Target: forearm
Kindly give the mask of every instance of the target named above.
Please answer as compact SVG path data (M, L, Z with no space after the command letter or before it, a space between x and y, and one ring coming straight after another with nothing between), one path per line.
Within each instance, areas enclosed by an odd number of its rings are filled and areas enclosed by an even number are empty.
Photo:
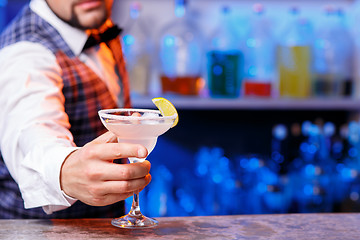
M74 202L66 199L61 191L59 179L61 166L68 155L76 149L72 142L68 139L66 135L61 136L58 132L57 136L46 126L39 124L35 126L31 124L26 129L9 123L4 127L8 129L20 129L22 130L5 131L2 145L3 151L2 150L3 157L8 168L13 177L17 182L21 191L24 202L26 208L42 207L51 208L52 205L57 207L59 210L71 205ZM46 211L49 213L52 211Z

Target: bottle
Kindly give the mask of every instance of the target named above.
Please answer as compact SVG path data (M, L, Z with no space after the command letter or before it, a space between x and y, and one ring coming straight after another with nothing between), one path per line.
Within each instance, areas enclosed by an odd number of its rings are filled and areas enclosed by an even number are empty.
M275 43L269 31L269 25L264 15L264 6L261 4L254 4L253 9L254 15L250 22L251 24L250 30L247 35L245 47L245 74L243 87L245 96L249 96L270 97L272 94L272 89L275 76L274 77L275 69Z
M127 27L124 32L122 36L123 48L128 70L131 89L132 94L137 95L147 95L149 89L150 77L149 79L151 68L150 63L152 47L152 43L150 37L149 28L146 24L141 18L141 10L142 6L139 2L135 2L130 5L130 19L128 20Z
M322 125L307 122L308 125L303 124L303 130L307 137L306 141L300 145L301 159L301 163L297 165L297 168L293 168L292 174L296 181L294 184L295 194L295 200L300 212L328 212L332 211L334 200L334 190L335 183L333 180L335 166L335 162L330 156L330 147L326 138L333 136L334 130L332 124L327 123Z
M279 91L281 97L300 98L305 98L310 96L311 88L311 26L308 20L300 17L298 8L295 7L290 10L290 18L286 28L280 39L277 51L279 82Z
M207 62L208 84L209 92L211 97L235 98L239 96L243 74L243 54L239 48L239 44L231 27L230 16L230 8L226 6L221 8L221 17L218 26L210 38L210 45L207 54Z
M204 86L204 81L201 75L202 71L203 50L202 35L193 21L187 17L186 12L187 0L175 0L175 11L176 19L168 25L161 31L160 38L159 55L160 53L160 76L163 93L169 93L183 95L198 95Z
M360 140L359 135L360 131L360 126L358 122L352 121L351 122L342 127L342 132L341 130L342 137L346 139L343 149L344 151L341 159L337 162L336 167L336 174L334 177L336 181L334 187L334 198L336 202L342 206L342 202L346 202L350 200L351 189L353 184L358 184L359 177L359 168L358 164L359 154L358 148ZM352 204L351 200L349 205Z
M343 92L342 93L344 97L349 97L353 95L354 87L354 67L355 57L354 53L355 47L355 42L349 29L345 24L346 20L344 11L339 7L336 12L338 16L340 25L339 30L339 36L339 43L343 48L343 54L341 55L342 61L339 61L340 66L341 70L341 75L343 76L343 80L341 82L343 86L342 88Z
M337 10L330 6L326 6L324 11L325 13L322 22L317 31L315 36L313 68L314 73L313 86L313 95L320 97L338 97L351 95L352 71L352 57L353 46L352 39L344 23L344 16L341 10Z
M287 156L286 150L286 145L285 141L288 136L288 131L285 125L283 124L278 124L273 127L272 131L271 152L271 159L273 163L275 166L276 171L283 173L285 169L284 168L285 160Z

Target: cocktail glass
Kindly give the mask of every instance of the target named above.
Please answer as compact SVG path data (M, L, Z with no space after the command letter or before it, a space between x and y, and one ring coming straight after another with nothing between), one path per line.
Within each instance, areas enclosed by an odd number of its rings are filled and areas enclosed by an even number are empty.
M119 143L129 143L140 144L147 148L149 155L155 146L158 136L164 133L171 128L177 116L177 114L170 116L162 116L159 110L135 109L108 109L104 110L100 110L99 113L100 118L105 127L116 135ZM119 218L112 219L112 225L123 228L146 228L155 226L159 223L155 219L149 218L143 215L140 210L138 192L134 192L132 205L129 213L126 215ZM129 158L130 163L132 163L144 161L144 159L133 158Z

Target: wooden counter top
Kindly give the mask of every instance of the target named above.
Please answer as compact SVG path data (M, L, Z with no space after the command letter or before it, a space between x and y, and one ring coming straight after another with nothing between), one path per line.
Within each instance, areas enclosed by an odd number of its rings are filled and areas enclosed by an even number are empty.
M191 217L180 217L158 218L159 225L154 228L130 230L126 229L120 229L112 226L109 219L86 219L64 220L0 220L0 239L59 239L63 240L72 239L142 239L194 239L198 240L203 239L301 239L360 239L360 214L354 213L343 213L339 214L295 214L273 215L247 215L225 216Z

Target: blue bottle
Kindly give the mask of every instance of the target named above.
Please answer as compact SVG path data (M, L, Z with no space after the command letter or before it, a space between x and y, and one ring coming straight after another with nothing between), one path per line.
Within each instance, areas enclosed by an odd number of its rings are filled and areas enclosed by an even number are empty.
M231 12L229 7L223 7L221 10L221 15L219 24L214 33L210 38L210 45L207 52L207 62L208 84L209 92L211 97L220 98L237 98L240 94L242 78L243 78L244 59L243 54L239 47L239 43L231 26Z
M307 138L300 146L300 157L297 165L292 168L291 175L293 187L295 189L294 194L294 198L299 212L330 212L333 210L334 196L334 175L335 163L330 156L330 150L322 127L309 122L303 125L305 135L306 134Z
M285 153L286 149L284 143L287 137L288 133L286 126L282 124L277 124L279 125L274 126L272 130L272 134L273 136L271 144L271 158L273 165L274 163L273 169L280 172L284 172Z

